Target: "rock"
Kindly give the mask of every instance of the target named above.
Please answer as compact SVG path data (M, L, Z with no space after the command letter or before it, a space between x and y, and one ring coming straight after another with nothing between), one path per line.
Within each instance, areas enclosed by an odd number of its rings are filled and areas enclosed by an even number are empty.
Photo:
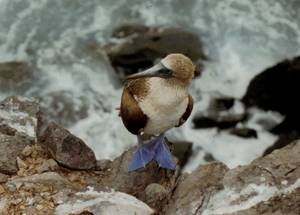
M42 164L36 168L36 170L39 174L40 173L51 171L54 171L59 169L58 165L55 160L51 159L47 159L49 160L44 160Z
M248 209L233 213L230 213L230 215L255 215L259 214L262 215L275 214L282 215L280 214L293 215L298 215L300 212L300 188L298 188L293 191L288 193L279 195L271 198L268 200L264 202L262 202Z
M178 157L178 166L179 164L182 169L188 161L192 154L192 149L193 143L184 141L180 141L182 142L174 142L172 143L173 149L172 153L177 159Z
M297 211L299 207L297 196L293 199L290 197L295 195L300 186L300 159L299 155L300 151L300 142L296 141L283 148L272 153L264 157L255 160L250 164L246 166L241 166L231 170L226 173L222 182L225 188L212 196L208 202L203 214L219 214L222 210L222 214L272 214L276 211L280 211L283 213L289 206L289 211L292 212ZM268 204L274 205L276 202L283 205L279 208L278 206L270 207ZM289 203L287 203L287 199L291 199ZM257 213L252 213L248 211L254 211Z
M179 180L175 190L167 205L163 209L163 214L187 214L192 215L201 214L205 215L214 214L272 214L275 212L278 214L298 214L299 208L300 169L300 141L295 141L284 148L277 150L266 156L255 160L250 165L241 166L228 170L223 164L216 162L201 166L190 174L182 175Z
M40 138L40 142L47 147L53 157L59 164L68 168L82 170L96 168L96 159L94 154L92 150L80 139L75 136L65 129L56 124L53 122L48 125L48 126L44 134Z
M218 127L218 128L223 129L234 127L237 123L241 122L246 119L247 115L243 106L240 102L236 101L232 105L232 98L213 98L210 103L209 106L206 111L196 114L193 120L194 127L197 129L205 128Z
M73 214L76 215L94 215L94 214L88 211L84 211L78 214ZM73 215L72 213L71 215Z
M12 97L8 97L0 103L0 172L9 174L13 174L18 171L17 164L17 158L21 153L25 147L35 143L37 139L37 121L39 110L39 105L38 101L33 98L28 98L16 96Z
M6 191L5 190L1 184L0 185L0 194L2 194Z
M152 27L148 27L140 25L123 25L116 29L111 35L117 39L111 41L110 43L102 47L109 57L113 67L116 69L117 73L125 75L131 74L141 69L145 69L153 65L157 59L162 58L171 53L181 53L186 55L199 64L199 71L201 68L200 61L206 59L205 55L203 53L202 44L199 38L195 34L174 28Z
M31 86L31 82L33 78L33 74L32 69L26 62L2 62L4 63L0 63L0 90L3 92L7 92L12 93L13 91L15 95L20 93Z
M300 56L290 60L285 60L274 66L268 68L256 76L252 79L242 100L246 107L250 107L255 106L265 110L269 110L276 111L285 116L285 120L279 125L272 129L272 132L278 134L283 134L282 140L286 136L293 137L289 133L296 131L300 132L299 122L300 120L300 101L298 97L300 78ZM277 144L276 148L287 144ZM270 152L271 148L267 151Z
M289 144L295 140L300 139L300 131L294 130L291 131L286 133L281 134L278 139L278 140L275 141L275 143L266 149L263 155L265 155L269 154L273 151L277 149L283 148L284 147Z
M140 198L143 199L144 199L147 204L151 207L156 209L156 211L160 211L163 205L162 204L167 198L170 193L169 192L165 187L161 185L156 183L152 183L147 186L143 194L145 195Z
M257 134L256 130L254 129L244 127L242 128L235 128L231 129L229 133L243 138L256 138L258 137Z
M7 181L9 177L8 175L1 173L0 174L0 183L3 183Z
M175 171L167 170L159 168L159 167L155 161L150 162L146 167L134 172L128 173L128 166L131 161L133 153L137 149L135 147L125 152L119 157L114 160L111 166L110 175L107 182L109 183L112 188L119 191L131 194L137 197L142 194L147 186L152 183L163 184L170 188L175 186L175 181L179 173L179 169L178 165ZM143 180L140 179L143 178Z
M246 114L244 108L242 104L231 97L214 97L216 98L212 98L206 111L196 114L195 119L194 117L193 121L195 128L204 128L217 127L222 129L229 128L234 126L239 122L243 121L246 117Z
M262 109L267 110L272 110L277 111L284 115L296 114L295 116L299 117L300 102L298 98L299 87L300 79L300 56L291 60L286 60L281 62L274 66L267 69L256 76L252 79L242 100L247 107L256 106Z
M221 181L228 170L226 166L218 162L214 162L209 164L205 165L199 167L190 174L181 176L179 180L178 184L171 199L170 198L169 203L164 209L164 214L169 215L176 215L174 214L186 215L201 214L201 207L203 207L209 199L210 195L215 192L223 188Z
M17 133L20 135L30 138L34 141L36 141L37 121L39 109L39 105L38 101L33 98L30 98L15 96L13 97L9 97L4 100L0 103L0 133L8 135L13 136Z
M300 188L297 188L296 190L290 193L284 194L277 196L273 197L270 199L264 202L262 202L248 209L233 213L230 213L230 215L254 215L259 214L263 215L274 214L282 215L280 214L294 215L298 215L300 211Z
M229 114L226 116L222 116L216 115L212 113L209 113L208 116L204 116L200 114L195 116L194 120L193 118L194 128L199 129L204 128L208 128L217 127L221 129L225 129L233 127L237 124L242 121L246 118L245 114L241 114L233 115Z
M55 214L60 215L71 214L69 213L82 214L85 210L85 214L95 214L108 215L115 214L130 215L134 214L143 215L151 215L154 211L148 206L144 203L134 197L124 193L118 192L96 192L92 190L89 190L85 192L77 193L75 197L71 198L68 202L61 204L56 208Z
M40 184L44 186L48 186L53 188L57 190L63 190L61 189L71 188L75 190L76 190L75 186L72 185L66 178L55 172L48 172L40 174L35 174L30 176L22 177L15 177L10 179L6 184L7 188L14 189L14 187L19 188L22 186L29 188L31 188Z
M18 170L17 162L17 158L21 153L25 146L33 144L32 143L32 141L22 136L10 136L2 134L0 134L0 172L7 174L13 174L17 172Z
M6 197L2 198L1 196L0 201L0 215L7 215L8 213L9 205L10 207L9 199L5 198Z
M236 99L232 97L228 97L224 96L225 97L218 97L213 99L210 104L210 109L217 111L225 111L230 109L234 106L235 100Z
M216 161L216 160L212 154L207 152L206 152L203 158L206 162L211 162Z
M102 159L104 160L97 160L96 169L98 171L104 171L110 168L111 168L112 161L110 160Z

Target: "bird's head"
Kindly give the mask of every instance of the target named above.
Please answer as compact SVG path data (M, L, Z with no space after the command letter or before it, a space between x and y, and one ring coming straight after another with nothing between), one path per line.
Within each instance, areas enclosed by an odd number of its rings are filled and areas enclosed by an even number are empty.
M131 75L127 77L127 80L142 78L151 77L158 77L166 79L174 80L184 84L189 85L189 84L194 76L195 71L195 67L193 63L189 58L182 54L176 54L178 53L174 54L170 54L168 55L164 58L157 64L150 68L144 71Z

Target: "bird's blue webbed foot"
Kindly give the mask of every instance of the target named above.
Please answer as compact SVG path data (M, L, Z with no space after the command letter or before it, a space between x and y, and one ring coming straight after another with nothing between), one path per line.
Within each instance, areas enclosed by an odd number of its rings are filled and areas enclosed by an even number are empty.
M168 169L174 170L176 166L172 159L172 155L171 154L168 146L165 142L164 138L164 134L163 134L152 140L148 143L144 144L143 143L140 136L138 136L139 147L135 153L134 154L131 162L129 165L128 170L129 172L134 171L140 168L144 167L153 159L157 161L160 167Z
M134 154L131 162L128 167L128 171L131 172L143 167L144 167L154 158L155 154L153 143L151 142L144 144L140 136L138 136L138 139L139 147L137 150Z
M153 141L156 141L156 146L154 159L157 161L160 167L168 169L175 170L176 164L173 162L172 155L168 146L165 141L164 135L163 134Z

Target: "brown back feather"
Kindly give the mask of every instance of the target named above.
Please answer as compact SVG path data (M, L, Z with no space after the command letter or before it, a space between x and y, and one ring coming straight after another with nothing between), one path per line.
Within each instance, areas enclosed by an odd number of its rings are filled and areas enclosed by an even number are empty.
M144 96L147 92L147 87L146 89L142 87L142 83L138 81L135 80L133 81L128 82L124 88L121 100L120 115L122 119L123 123L128 130L130 132L133 134L138 135L141 131L146 125L148 118L142 111L138 105L137 101L134 99L134 95L140 97Z

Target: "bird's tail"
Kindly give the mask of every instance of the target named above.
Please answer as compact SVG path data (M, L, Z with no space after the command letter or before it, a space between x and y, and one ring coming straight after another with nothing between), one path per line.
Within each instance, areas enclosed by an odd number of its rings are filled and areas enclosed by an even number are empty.
M131 163L129 164L128 171L130 172L146 166L150 161L154 160L158 163L160 167L168 169L174 170L176 166L174 162L173 161L171 153L169 148L167 144L165 143L164 138L159 138L159 137L147 143L140 145L136 152L134 154Z

